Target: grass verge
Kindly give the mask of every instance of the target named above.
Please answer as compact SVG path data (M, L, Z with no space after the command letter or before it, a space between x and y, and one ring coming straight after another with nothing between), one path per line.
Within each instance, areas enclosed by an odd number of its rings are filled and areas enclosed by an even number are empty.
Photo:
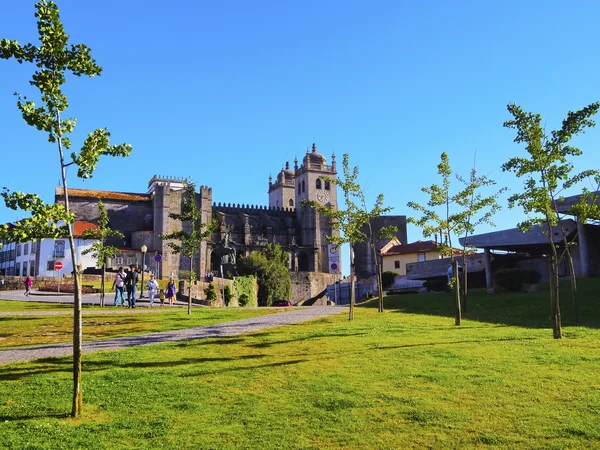
M357 309L353 323L341 315L231 338L172 343L87 355L84 359L84 414L78 419L68 419L72 387L70 359L64 358L0 367L0 448L160 448L287 449L497 448L526 449L599 448L600 434L597 419L600 409L600 357L599 302L595 294L581 299L586 324L577 326L571 322L564 300L565 339L555 341L549 328L549 303L543 292L538 295L503 294L490 297L473 292L471 307L461 327L453 326L452 296L444 294L387 297L384 314L369 305ZM582 283L582 292L598 292L599 282Z

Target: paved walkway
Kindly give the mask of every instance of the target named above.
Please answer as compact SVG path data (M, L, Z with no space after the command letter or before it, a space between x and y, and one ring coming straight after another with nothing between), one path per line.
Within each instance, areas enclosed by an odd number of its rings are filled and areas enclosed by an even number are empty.
M84 341L83 346L84 353L112 350L159 343L234 336L279 326L298 323L344 312L345 308L330 306L316 306L289 311L202 327L154 333L144 335L120 337L98 341ZM0 350L0 364L6 364L29 361L39 359L69 356L72 352L72 343L65 343L4 350Z
M12 291L0 291L0 299L5 300L13 300L31 302L39 302L73 304L74 299L73 294L61 294L32 290L31 296L25 296L23 290L14 290ZM100 306L100 294L84 294L82 297L82 305ZM115 292L107 292L105 296L105 306L114 306ZM136 299L136 305L144 306L148 306L149 302L148 298ZM175 304L183 305L187 305L187 303L175 301ZM161 303L156 297L155 305ZM140 292L136 293L139 297Z

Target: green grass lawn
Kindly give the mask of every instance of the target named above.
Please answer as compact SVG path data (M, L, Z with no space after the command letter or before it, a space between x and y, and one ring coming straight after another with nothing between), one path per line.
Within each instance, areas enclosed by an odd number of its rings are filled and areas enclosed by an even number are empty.
M346 314L237 337L155 345L84 356L84 414L78 419L67 418L71 399L71 364L68 358L0 366L0 448L119 448L318 449L491 448L587 449L600 447L600 318L599 281L581 282L582 324L573 324L567 296L563 296L564 340L552 339L548 293L487 295L473 291L463 327L454 327L452 298L448 293L386 297L386 312L378 313L373 303L357 309L354 322L348 322Z
M99 307L85 308L84 312L93 311L82 315L84 340L100 340L119 336L136 335L154 332L182 329L208 325L253 317L260 315L275 313L278 309L194 308L191 315L187 315L187 308L176 308L162 307L160 312L145 313L119 308L115 314L93 314L94 311L101 311ZM72 315L44 315L10 316L0 317L0 349L12 348L22 346L41 345L57 343L72 342L73 319ZM111 312L110 306L103 309ZM67 311L73 311L71 305ZM66 311L63 307L57 311ZM57 309L46 309L52 311Z
M29 312L34 311L68 311L73 309L72 303L68 304L40 302L19 301L13 300L0 300L0 312L18 312L25 311ZM84 306L85 309L89 308Z

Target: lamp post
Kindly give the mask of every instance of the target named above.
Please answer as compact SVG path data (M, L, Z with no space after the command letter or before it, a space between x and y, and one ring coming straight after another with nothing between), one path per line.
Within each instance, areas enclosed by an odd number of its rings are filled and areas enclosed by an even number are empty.
M142 245L141 250L143 255L142 264L142 279L141 286L140 299L144 298L143 297L144 283L145 261L145 256L147 251L147 247L146 245Z

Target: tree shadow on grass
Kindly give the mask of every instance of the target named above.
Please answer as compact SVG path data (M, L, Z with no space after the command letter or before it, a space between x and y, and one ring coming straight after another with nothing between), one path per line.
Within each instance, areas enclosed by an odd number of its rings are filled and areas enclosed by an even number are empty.
M503 292L491 295L482 289L474 289L469 292L467 313L463 313L463 318L469 320L529 328L550 328L551 324L548 285L540 285L540 291L534 293L516 292L518 293ZM577 298L580 311L580 323L575 323L572 302L567 283L561 283L561 313L563 326L581 326L591 328L600 328L600 300L597 294L600 289L600 280L596 279L578 280L579 289ZM406 295L393 295L384 297L384 308L388 311L392 310L399 313L419 314L446 317L452 320L455 316L455 300L451 293L440 292L436 293L410 294ZM370 301L360 305L360 308L377 308L377 301Z
M35 414L9 415L0 415L0 422L7 422L23 420L36 420L53 418L60 419L68 419L71 415L67 413L46 413L48 414L40 413Z
M284 361L266 364L247 366L225 367L227 368L219 369L215 370L214 368L207 369L206 371L201 371L189 374L183 374L179 376L187 378L190 377L201 377L206 375L210 375L222 373L230 373L236 371L252 370L266 368L280 367L302 363L309 361L306 359L296 359L294 360Z

